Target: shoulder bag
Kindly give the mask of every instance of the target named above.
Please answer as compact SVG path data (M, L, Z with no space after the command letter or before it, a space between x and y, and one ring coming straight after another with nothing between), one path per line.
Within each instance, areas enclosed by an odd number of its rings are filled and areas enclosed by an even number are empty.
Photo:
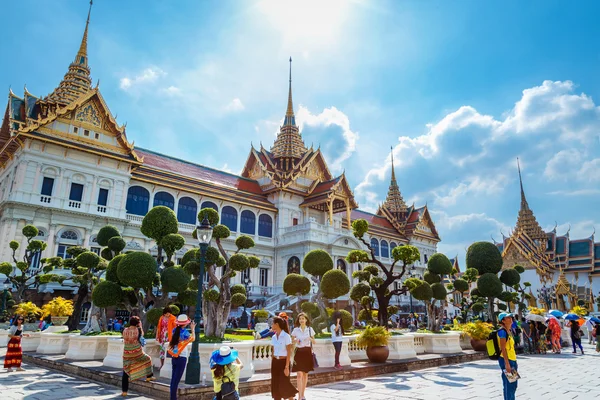
M311 341L311 350L313 362L313 368L318 368L319 366L319 364L315 352L314 354L312 339ZM313 334L312 336L311 334L311 339L314 338ZM308 328L311 329L312 331L312 328ZM313 332L314 334L314 329Z

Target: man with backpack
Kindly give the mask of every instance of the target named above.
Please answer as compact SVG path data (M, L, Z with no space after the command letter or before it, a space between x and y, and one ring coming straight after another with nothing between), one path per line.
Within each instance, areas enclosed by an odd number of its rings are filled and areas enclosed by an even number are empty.
M498 354L498 360L502 373L503 388L504 400L514 400L518 383L517 380L519 376L517 372L517 360L515 348L515 341L511 332L511 328L513 323L513 318L511 313L500 313L498 317L500 327L496 333L500 354Z

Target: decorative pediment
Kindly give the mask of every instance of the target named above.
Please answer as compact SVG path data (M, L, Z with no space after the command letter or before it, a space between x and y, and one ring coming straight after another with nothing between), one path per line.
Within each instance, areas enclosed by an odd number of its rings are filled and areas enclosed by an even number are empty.
M99 116L99 113L95 105L90 101L82 106L76 111L75 118L76 121L87 123L93 125L93 126L102 129L102 120Z

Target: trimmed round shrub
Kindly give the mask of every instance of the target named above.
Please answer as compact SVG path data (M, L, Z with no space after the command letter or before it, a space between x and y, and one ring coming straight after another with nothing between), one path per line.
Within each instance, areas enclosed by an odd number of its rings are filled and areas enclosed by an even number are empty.
M162 238L169 234L174 234L178 232L178 222L174 211L165 206L155 206L149 211L143 219L140 229L141 233L148 237L160 242Z
M206 300L213 302L218 302L220 297L220 292L214 289L210 289L203 292L203 297L207 299Z
M515 265L513 268L520 274L524 273L525 272L525 268L523 266L519 265Z
M206 266L210 266L216 264L220 256L220 254L219 250L214 247L210 246L209 246L206 251L205 256L205 264ZM200 251L198 254L199 255L198 262L200 259L201 255Z
M138 299L136 295L136 290L130 287L122 287L121 290L122 288L121 294L122 292L121 301L122 303L132 305L130 306L134 307L138 305Z
M435 283L431 285L432 293L432 298L434 299L441 300L445 300L447 296L447 291L445 287L442 283Z
M340 309L342 310L337 310L340 312L342 319L341 323L343 328L345 332L350 332L352 328L354 321L354 320L350 312L346 311L348 310Z
M229 266L232 270L237 271L243 271L249 268L249 261L247 256L243 254L233 254L229 259Z
M125 255L119 255L115 257L110 261L106 270L106 279L109 281L116 282L114 283L119 283L119 281L117 273L118 269L118 265Z
M198 282L199 284L198 278L192 278L189 283L188 285L188 289L195 290L199 289L198 288Z
M351 288L350 293L350 298L355 301L359 302L364 296L369 296L371 289L369 285L363 282L359 282Z
M240 284L236 284L232 286L231 285L230 292L232 294L241 293L245 295L246 295L246 290L244 285Z
M117 268L117 275L119 280L123 285L130 286L134 288L149 288L151 285L156 275L157 265L156 261L150 254L139 251L126 254L120 261Z
M311 288L311 284L310 280L306 277L299 274L291 273L286 276L283 282L283 292L290 296L303 295L310 293Z
M159 320L162 315L163 309L164 308L153 308L149 310L148 310L146 314L147 321L152 325L154 326L158 325Z
M441 278L438 274L427 270L425 272L423 276L423 280L428 283L430 284L439 283L441 282Z
M200 262L194 261L190 261L185 264L184 269L187 273L194 276L198 276L200 274L200 270L201 266Z
M323 275L321 279L320 288L322 292L324 297L328 299L334 299L347 294L350 290L350 282L348 276L341 270L329 270Z
M254 312L255 318L257 322L266 322L269 317L269 312L263 309L259 310L257 310Z
M196 304L197 294L198 294L197 290L191 290L189 289L182 292L178 293L177 298L178 302L184 305L189 306L195 306Z
M482 296L480 292L477 288L473 288L470 293L472 297L473 296Z
M179 307L177 305L173 304L166 306L171 310L171 314L178 316L180 313L181 312Z
M372 314L367 310L365 309L363 309L359 311L358 318L359 321L368 322L373 320Z
M429 259L427 265L428 270L433 273L440 275L446 275L451 274L452 270L452 264L448 258L448 257L441 253L434 253Z
M477 281L477 288L481 296L488 297L498 297L502 292L502 283L498 277L495 273L484 273Z
M513 297L512 293L508 291L502 291L498 297L498 299L502 301L507 302L511 301Z
M241 235L235 241L237 248L243 250L252 248L255 244L253 239L249 236L245 235Z
M114 252L119 253L117 252L121 252L126 246L126 243L124 239L120 236L116 236L111 238L108 241L108 248Z
M306 254L302 264L302 268L309 274L315 276L323 276L327 272L333 270L333 260L329 254L329 253L324 250L320 249L315 249Z
M222 267L226 265L227 262L225 258L221 255L220 255L215 265L218 267Z
M237 307L241 306L246 303L247 298L244 294L238 293L237 293L231 296L231 305L235 307Z
M4 262L0 263L0 274L4 274L4 275L8 276L12 273L13 269L13 266L8 262Z
M384 279L383 278L378 276L373 276L369 281L370 286L374 288L375 288L383 284L384 283Z
M15 240L13 240L9 242L9 246L12 251L17 250L19 247L19 242Z
M311 318L316 318L319 314L319 310L317 304L308 301L301 304L301 310L305 313Z
M466 262L467 268L474 268L478 271L479 275L490 273L496 274L501 270L503 262L501 254L498 248L493 243L489 242L481 241L472 244L468 249L466 257Z
M106 247L102 249L100 255L101 257L107 260L112 260L113 256L113 254L110 248Z
M402 245L396 247L391 251L393 259L396 261L402 261L406 265L412 264L420 259L420 253L417 247L410 245Z
M359 238L363 237L366 232L368 231L369 225L367 221L363 219L358 219L354 221L353 220L352 225L353 233L355 237Z
M366 251L360 250L351 250L348 254L345 260L349 263L368 262L369 260L369 255Z
M172 254L183 247L185 244L185 240L183 236L174 232L163 237L160 241L160 246L164 249L167 254Z
M456 290L460 292L467 292L469 289L469 284L466 280L460 279L456 279L453 283Z
M119 236L120 237L121 235L118 229L115 227L111 225L106 225L100 229L97 235L97 241L100 246L108 246L108 243L111 238Z
M116 283L108 281L104 281L97 284L92 293L92 300L96 306L102 308L114 306L118 304L121 299L122 295L122 290L120 285Z
M374 265L368 265L363 268L363 271L367 272L374 276L378 276L380 271L378 267Z
M200 250L196 248L187 251L184 255L181 260L181 265L185 267L188 262L193 261L199 261L200 257Z
M410 290L410 292L414 298L418 300L425 301L431 300L433 296L433 292L431 286L426 282L421 282L423 283L419 285Z
M478 313L484 310L484 304L482 303L477 302L472 305L471 308L473 312Z
M84 268L91 269L95 269L98 265L100 261L100 257L95 253L90 251L86 251L77 256L77 265Z
M37 235L38 237L39 231L35 226L31 225L25 225L22 229L22 235L29 239L36 237Z
M177 293L186 289L191 279L191 277L183 268L179 267L168 267L163 270L161 274L161 282L163 291L169 292L173 292Z
M207 218L211 226L216 226L219 222L220 218L218 212L212 208L204 208L199 211L198 216L198 220L200 224L202 223L205 217Z
M252 255L250 256L248 256L248 257L250 268L256 268L259 266L260 262L261 261L259 257Z
M394 305L391 305L387 307L388 316L389 315L396 315L394 314L398 313L399 309L398 307Z
M514 269L505 269L500 275L500 281L504 284L511 287L520 283L521 278L519 273L516 269L512 268Z
M218 225L213 228L213 233L212 238L217 239L224 239L228 238L231 234L230 230L227 226L223 225Z

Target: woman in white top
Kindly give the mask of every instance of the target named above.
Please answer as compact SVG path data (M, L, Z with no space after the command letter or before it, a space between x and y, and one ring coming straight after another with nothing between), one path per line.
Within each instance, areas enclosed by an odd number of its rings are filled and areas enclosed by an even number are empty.
M274 400L293 399L297 391L290 381L290 364L292 348L292 340L289 334L288 326L285 320L280 317L273 318L272 329L274 333L271 339L273 347L273 357L271 367L271 393Z
M308 317L305 313L300 313L297 317L295 323L297 327L293 329L291 335L297 348L294 359L293 372L297 372L297 384L300 400L305 400L304 395L308 380L308 373L314 370L312 351L312 344L316 344L314 337L315 333L313 329L310 325L310 321Z
M330 329L332 336L332 343L334 347L335 351L335 360L334 369L342 369L342 366L340 364L340 356L342 345L342 340L344 332L342 322L341 312L337 311L332 314L332 324Z

